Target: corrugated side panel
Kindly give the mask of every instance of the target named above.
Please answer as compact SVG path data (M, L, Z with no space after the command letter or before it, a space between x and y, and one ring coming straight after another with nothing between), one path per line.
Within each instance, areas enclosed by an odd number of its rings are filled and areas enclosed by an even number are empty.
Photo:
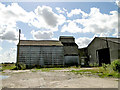
M40 66L47 65L63 65L64 63L64 54L63 47L54 47L56 46L50 47L35 46L20 46L19 63L20 62L22 62L26 64L27 65L42 65Z
M79 65L79 56L65 56L65 65Z

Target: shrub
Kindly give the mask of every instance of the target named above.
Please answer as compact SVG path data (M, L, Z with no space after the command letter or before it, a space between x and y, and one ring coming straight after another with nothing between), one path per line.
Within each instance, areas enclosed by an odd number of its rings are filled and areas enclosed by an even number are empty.
M111 65L114 71L116 71L120 72L120 59L116 60L111 63Z
M102 63L102 67L103 67L105 71L109 65L109 64Z
M22 63L18 63L16 66L16 69L19 70L25 70L26 68L26 64Z
M98 67L100 65L98 63L94 63L94 67Z
M95 66L91 63L88 65L91 67Z

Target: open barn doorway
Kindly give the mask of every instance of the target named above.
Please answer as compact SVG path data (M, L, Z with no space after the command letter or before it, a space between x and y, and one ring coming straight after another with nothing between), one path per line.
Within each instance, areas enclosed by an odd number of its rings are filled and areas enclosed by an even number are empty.
M109 48L105 48L103 49L97 50L98 52L99 65L100 66L102 66L102 63L109 64L110 64L110 55Z

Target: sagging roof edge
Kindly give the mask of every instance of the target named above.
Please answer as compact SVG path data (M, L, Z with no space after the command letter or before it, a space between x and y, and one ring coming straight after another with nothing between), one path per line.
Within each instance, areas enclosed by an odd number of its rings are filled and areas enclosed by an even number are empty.
M87 49L92 43L97 38L106 41L105 39L102 39L102 38L110 38L110 37L96 37L88 44ZM117 43L117 44L120 44L119 42L114 42L110 40L106 40L113 43ZM120 38L116 38L116 39L120 39ZM113 38L111 37L111 38Z
M108 39L113 37L98 37L98 38L104 40L105 42L107 38ZM106 41L108 41L114 43L120 44L120 42L116 42L109 40ZM119 41L120 38L113 38L114 39L118 39ZM102 39L105 38L106 38L106 39Z

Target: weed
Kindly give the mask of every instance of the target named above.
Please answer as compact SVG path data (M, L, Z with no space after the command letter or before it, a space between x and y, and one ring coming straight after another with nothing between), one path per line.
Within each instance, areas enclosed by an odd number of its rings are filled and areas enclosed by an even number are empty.
M2 68L0 68L1 71L6 70L11 70L15 68L16 68L15 64L1 64Z
M43 72L48 72L54 70L62 70L64 68L38 68L40 69L36 68L35 70L41 70Z
M116 60L114 60L111 64L112 67L114 71L116 71L120 72L120 59Z
M120 77L119 73L111 69L110 71L108 68L104 69L103 67L98 67L100 68L94 69L80 70L73 70L69 71L72 72L76 74L84 75L88 75L88 76L92 74L92 75L96 75L102 78L107 77L112 77L119 78Z

